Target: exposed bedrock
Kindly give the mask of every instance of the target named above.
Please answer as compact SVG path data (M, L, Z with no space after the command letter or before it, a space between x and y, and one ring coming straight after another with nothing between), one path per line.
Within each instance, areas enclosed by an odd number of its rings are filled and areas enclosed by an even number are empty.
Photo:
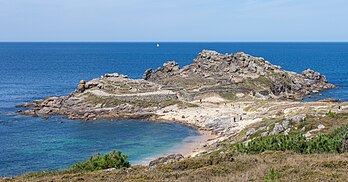
M174 90L186 89L189 92L199 91L204 92L231 92L238 93L238 92L251 93L254 97L257 93L263 96L270 96L273 98L288 98L295 97L299 99L303 96L316 91L324 89L334 88L335 86L328 83L326 77L317 72L309 69L304 71L300 74L283 70L278 66L272 64L260 57L256 57L240 52L233 54L221 54L215 51L203 50L191 64L179 69L178 64L172 61L164 64L161 68L159 68L154 71L150 69L145 72L143 79L160 84L167 88Z
M261 99L299 99L308 94L324 89L334 88L335 86L329 83L325 77L319 73L309 69L304 71L300 74L282 70L280 66L273 65L262 58L249 55L242 52L231 54L221 54L214 51L204 50L194 59L192 64L180 68L176 62L172 61L166 63L161 67L155 70L149 69L145 71L143 79L130 79L125 75L114 73L105 75L87 82L81 80L77 87L77 89L68 96L54 97L49 97L43 100L23 105L21 106L32 109L18 113L31 115L44 114L62 114L74 118L92 119L101 117L156 118L155 112L160 109L172 105L177 105L180 107L188 107L193 106L190 102L194 100L201 100L213 94L221 96L225 100L232 101L240 99L246 100Z

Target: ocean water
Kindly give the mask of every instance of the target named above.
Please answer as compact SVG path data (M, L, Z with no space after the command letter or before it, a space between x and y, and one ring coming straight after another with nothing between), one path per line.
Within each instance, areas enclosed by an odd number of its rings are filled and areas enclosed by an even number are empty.
M231 53L242 51L255 56L260 56L274 64L280 65L284 69L300 73L307 68L311 68L327 76L328 80L341 88L324 91L305 101L310 101L327 97L348 101L348 43L160 43L160 47L156 47L156 43L0 43L0 176L9 176L22 174L31 171L58 169L63 169L78 161L87 159L89 155L99 152L104 153L116 149L121 150L128 155L131 163L137 163L167 152L171 148L179 144L189 137L198 135L197 130L175 123L161 123L136 120L116 119L107 119L90 122L78 121L72 121L58 115L47 120L15 114L15 105L54 95L66 95L75 89L80 79L89 80L109 72L116 72L126 74L133 78L140 78L147 68L156 68L160 66L166 61L175 60L182 66L190 64L200 51L204 49L210 49L225 53Z

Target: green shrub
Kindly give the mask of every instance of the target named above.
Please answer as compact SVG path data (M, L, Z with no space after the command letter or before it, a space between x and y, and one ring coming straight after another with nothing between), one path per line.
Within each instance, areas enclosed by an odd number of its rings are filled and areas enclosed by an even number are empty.
M261 153L267 150L280 151L294 151L298 153L305 153L309 154L314 153L338 153L342 152L342 140L348 136L348 125L335 129L332 133L324 135L320 135L311 140L307 140L305 136L299 133L290 135L277 135L262 137L253 140L246 144L242 143L237 144L233 146L234 150L241 153L250 153L254 154Z
M231 92L228 92L220 94L221 97L227 100L231 101L235 101L237 98L236 93Z
M118 151L113 151L109 154L101 155L99 153L93 156L91 156L89 160L83 162L79 162L75 164L68 168L68 171L73 172L83 172L99 170L111 168L115 168L118 169L124 167L130 167L130 163L127 160L128 156L127 155L123 155L122 152Z
M280 171L279 173L276 169L275 170L272 166L268 171L267 175L264 177L264 180L265 182L272 181L279 179L280 179L281 176Z
M290 136L286 135L280 135L268 136L255 139L246 144L242 143L238 144L235 145L235 149L239 152L244 153L252 153L254 154L263 152L267 150L284 151L289 150L293 150L302 153L304 149L305 151L306 145L306 139L303 135L299 134L295 134Z
M325 114L327 115L327 116L331 118L336 118L336 116L337 116L335 112L332 112L331 110Z
M200 107L196 104L190 103L186 103L186 106L189 107Z
M339 152L338 153L342 152L342 140L348 137L348 125L346 125L339 128L328 134L324 135L320 135L310 141L307 148L308 152L306 153L322 153L326 152L333 153Z

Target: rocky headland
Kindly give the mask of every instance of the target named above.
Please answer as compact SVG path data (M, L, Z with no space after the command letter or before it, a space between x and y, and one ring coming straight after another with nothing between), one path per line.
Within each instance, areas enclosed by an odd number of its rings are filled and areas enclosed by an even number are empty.
M281 114L287 119L298 115L312 113L324 112L338 104L333 102L319 102L307 103L298 101L312 93L317 93L321 90L335 88L335 86L329 83L324 75L309 69L305 70L299 74L292 72L286 71L260 57L256 57L240 52L233 54L221 54L215 51L203 50L191 64L180 68L175 61L168 62L155 70L151 69L146 70L142 79L131 79L121 74L106 74L99 78L94 79L87 82L82 80L78 85L76 90L67 96L55 96L18 106L25 109L17 111L21 114L36 116L41 116L46 119L51 115L65 115L72 119L79 119L92 120L98 118L132 118L181 122L205 130L210 131L218 137L204 145L206 146L236 135L247 126ZM268 131L267 135L284 132L289 128L277 126L275 131Z

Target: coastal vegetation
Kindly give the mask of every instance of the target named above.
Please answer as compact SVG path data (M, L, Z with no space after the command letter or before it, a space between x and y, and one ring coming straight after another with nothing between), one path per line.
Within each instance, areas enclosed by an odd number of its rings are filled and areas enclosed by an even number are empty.
M344 148L348 146L345 146L346 138L348 138L348 125L340 127L328 134L320 134L316 137L310 140L307 139L304 135L300 133L288 135L278 135L268 136L257 138L247 143L240 143L233 146L236 151L242 153L249 153L254 154L261 153L268 150L273 151L293 151L299 153L305 154L320 153L339 153L346 152Z
M327 112L329 113L326 113L327 116L331 118L336 118L336 113L331 111Z
M128 156L121 153L123 152L119 151L115 151L115 150L111 152L112 153L102 155L99 153L95 155L90 157L90 159L83 162L79 162L73 165L67 169L67 171L72 172L87 172L112 168L118 169L123 167L127 168L130 167L130 163L127 160Z
M72 174L85 173L107 169L116 169L127 168L131 167L130 163L128 161L128 156L121 153L123 152L119 151L114 150L109 153L103 155L99 153L95 155L89 156L91 157L87 160L82 162L78 162L72 165L66 169L64 170L54 170L48 171L34 172L26 174L23 176L26 180L24 181L38 179L44 177L62 175Z

